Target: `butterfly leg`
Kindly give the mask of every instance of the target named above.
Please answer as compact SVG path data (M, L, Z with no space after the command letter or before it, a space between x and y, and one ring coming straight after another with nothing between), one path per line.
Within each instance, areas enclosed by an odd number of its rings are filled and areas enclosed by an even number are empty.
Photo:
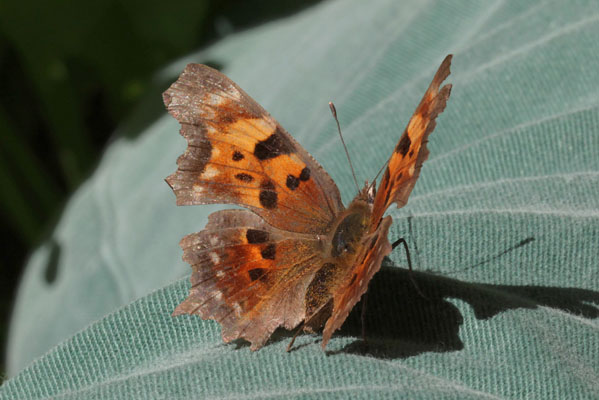
M404 238L401 238L392 243L392 250L393 250L398 246L401 244L404 248L406 255L408 263L409 271L409 276L411 281L419 295L424 298L428 300L428 297L424 295L418 286L412 275L413 272L411 260L409 249L406 241Z
M406 253L408 263L409 271L412 272L412 267L410 253L407 244L406 240L403 238L401 238L392 243L392 250L393 250L398 246L401 244L403 245Z
M320 307L315 310L312 310L310 315L306 317L302 323L299 326L290 342L287 347L287 352L290 352L295 340L301 331L306 327L309 332L316 327L320 327L325 323L319 319L324 316L326 320L332 309L332 298L328 301L323 303ZM316 324L314 327L314 323Z
M305 319L299 326L291 340L287 347L286 351L289 352L291 351L293 345L295 340L299 334L303 329L305 325L306 321Z

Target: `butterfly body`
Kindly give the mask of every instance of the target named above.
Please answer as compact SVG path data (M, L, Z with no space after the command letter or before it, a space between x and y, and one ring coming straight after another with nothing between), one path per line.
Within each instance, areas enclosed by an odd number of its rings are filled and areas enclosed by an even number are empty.
M346 209L342 203L338 188L323 168L261 107L238 86L221 73L203 65L189 64L179 78L163 95L168 111L181 123L181 133L188 142L188 148L178 160L178 170L166 179L181 205L224 203L240 205L248 210L223 210L211 214L204 230L184 237L180 244L184 252L183 258L193 269L190 294L177 308L173 314L194 314L220 322L225 343L240 337L249 340L252 351L262 347L277 327L291 329L302 323L305 331L315 331L323 326L323 348L367 289L369 280L380 268L383 257L392 250L387 237L392 217L383 217L385 210L393 203L403 206L418 176L420 168L427 155L426 141L434 126L435 117L444 109L451 86L438 87L449 73L450 55L442 64L389 160L379 188L366 184Z
M306 315L305 320L310 322L318 311L327 316L331 312L330 308L323 309L332 299L334 292L344 284L351 270L373 236L369 231L372 212L372 201L368 202L363 190L347 208L341 212L333 222L327 236L322 239L323 245L323 263L314 276L306 293ZM321 325L315 318L312 324L308 324L308 330L313 330ZM355 275L350 279L356 279Z

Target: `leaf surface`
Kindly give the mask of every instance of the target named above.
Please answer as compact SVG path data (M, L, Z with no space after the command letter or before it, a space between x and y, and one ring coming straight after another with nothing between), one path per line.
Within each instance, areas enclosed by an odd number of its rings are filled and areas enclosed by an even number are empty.
M213 62L258 101L331 173L347 203L354 195L353 181L326 102L333 100L360 179L371 179L390 154L441 59L452 52L452 96L429 142L430 154L406 208L389 210L394 219L389 240L407 237L415 265L414 279L427 299L420 297L406 273L404 253L396 250L371 282L366 331L370 347L360 346L359 306L323 354L317 336L301 335L294 353L284 353L289 335L281 332L261 351L253 353L242 343L223 345L218 324L193 317L170 318L171 311L187 294L189 268L180 259L179 238L201 229L213 207L175 207L174 197L162 179L175 170L175 159L186 148L175 121L165 115L136 139L119 139L109 148L96 172L70 201L50 241L32 254L19 292L10 333L9 369L14 376L0 388L0 397L15 399L66 398L262 398L266 397L545 398L590 398L599 391L599 267L599 51L599 10L595 2L419 2L382 1L374 5L357 0L325 2L299 14L230 37L165 69L164 82L174 80L187 62ZM54 259L59 270L51 284L43 278Z

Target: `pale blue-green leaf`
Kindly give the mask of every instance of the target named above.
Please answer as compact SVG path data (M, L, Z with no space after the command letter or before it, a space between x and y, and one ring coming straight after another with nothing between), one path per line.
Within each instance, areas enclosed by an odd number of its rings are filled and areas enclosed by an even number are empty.
M166 115L135 140L119 139L110 147L96 173L70 201L51 241L33 254L22 282L11 328L8 366L14 374L59 342L63 342L2 386L0 393L8 398L90 398L309 397L504 398L590 398L599 391L599 266L599 40L599 6L593 1L398 2L394 1L364 2L358 0L326 2L292 17L236 35L169 67L162 75L172 81L188 61L220 62L225 72L260 102L318 159L337 182L346 201L353 197L353 182L326 103L334 100L360 179L372 178L389 154L444 55L454 52L452 97L429 143L431 153L407 207L389 212L395 219L389 238L407 237L418 272L413 277L429 300L419 297L402 267L379 272L371 284L367 325L370 347L365 354L355 342L360 330L359 317L353 314L326 356L315 336L300 336L298 350L286 355L284 335L257 353L220 342L218 325L191 317L171 319L170 312L186 295L187 278L166 284L188 274L176 243L184 234L200 230L213 207L174 207L174 197L162 179L175 169L174 161L186 146L175 121ZM58 276L53 283L44 282L45 268L58 247ZM405 265L405 256L398 250L391 255L396 266ZM139 300L112 314L105 315L141 296Z

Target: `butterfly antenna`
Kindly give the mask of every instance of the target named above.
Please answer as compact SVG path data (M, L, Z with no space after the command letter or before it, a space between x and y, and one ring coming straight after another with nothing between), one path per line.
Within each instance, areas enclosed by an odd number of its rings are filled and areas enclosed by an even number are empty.
M336 109L333 103L329 101L329 106L337 125L339 135L342 143L349 163L352 173L355 184L358 192L360 191L355 172L354 168L345 143L341 132L340 125L339 121L338 120Z

